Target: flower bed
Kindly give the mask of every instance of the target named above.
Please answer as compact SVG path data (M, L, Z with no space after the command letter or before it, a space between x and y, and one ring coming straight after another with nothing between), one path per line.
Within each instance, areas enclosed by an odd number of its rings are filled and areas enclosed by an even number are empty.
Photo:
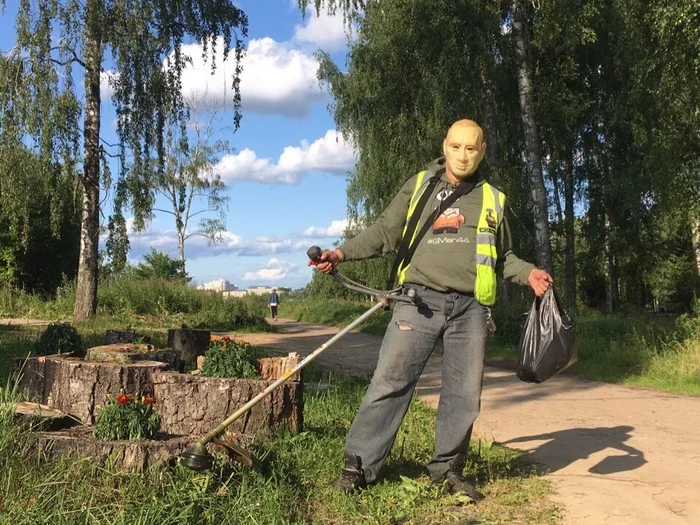
M122 394L116 397L108 393L106 405L98 412L93 434L96 438L104 440L153 440L161 425L161 417L154 409L155 399L151 396L141 396L130 394Z

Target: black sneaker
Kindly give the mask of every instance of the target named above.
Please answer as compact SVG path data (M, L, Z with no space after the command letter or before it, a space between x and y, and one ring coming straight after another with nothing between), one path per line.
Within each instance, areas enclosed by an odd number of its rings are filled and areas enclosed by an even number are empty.
M464 469L467 457L463 454L458 454L453 461L448 471L441 478L433 479L433 483L439 484L444 483L447 490L450 494L462 493L466 495L475 503L481 500L485 497L482 493L477 490L475 486L465 479L462 473Z
M366 483L363 470L361 466L361 459L357 456L355 454L346 452L344 457L345 459L345 465L340 476L333 485L339 491L346 494L365 487Z
M452 471L448 471L440 482L445 484L447 491L451 494L463 493L469 497L472 501L474 503L484 499L484 495L476 489L476 487L466 480L461 474Z

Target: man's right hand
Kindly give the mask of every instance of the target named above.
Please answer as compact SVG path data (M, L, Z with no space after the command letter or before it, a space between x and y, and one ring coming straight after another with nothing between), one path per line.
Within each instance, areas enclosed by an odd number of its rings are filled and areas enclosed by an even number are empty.
M339 249L323 251L315 260L310 260L307 264L310 266L315 266L320 271L325 274L329 274L335 267L343 261L344 257L343 253Z

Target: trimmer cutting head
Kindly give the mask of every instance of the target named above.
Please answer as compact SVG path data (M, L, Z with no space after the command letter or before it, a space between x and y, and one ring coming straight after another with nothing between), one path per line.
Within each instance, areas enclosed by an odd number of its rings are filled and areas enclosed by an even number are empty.
M197 442L194 446L186 450L180 454L180 459L182 464L191 469L199 471L210 469L213 463L213 458L207 451L205 445Z

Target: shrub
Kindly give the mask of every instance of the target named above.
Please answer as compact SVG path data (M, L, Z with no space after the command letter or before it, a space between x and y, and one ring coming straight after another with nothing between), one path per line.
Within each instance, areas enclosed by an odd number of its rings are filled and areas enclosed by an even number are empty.
M63 354L72 352L76 355L82 355L82 340L75 327L68 323L51 323L45 330L35 345L35 355L42 355Z
M202 375L212 377L230 378L231 377L256 379L260 377L256 367L256 363L251 345L242 341L236 341L226 336L220 339L213 339L209 349L205 355L205 360L202 370Z
M104 440L148 440L153 439L161 424L161 416L153 408L154 398L146 396L140 397L128 394L122 394L116 397L108 394L106 404L98 414L93 434L96 438Z

